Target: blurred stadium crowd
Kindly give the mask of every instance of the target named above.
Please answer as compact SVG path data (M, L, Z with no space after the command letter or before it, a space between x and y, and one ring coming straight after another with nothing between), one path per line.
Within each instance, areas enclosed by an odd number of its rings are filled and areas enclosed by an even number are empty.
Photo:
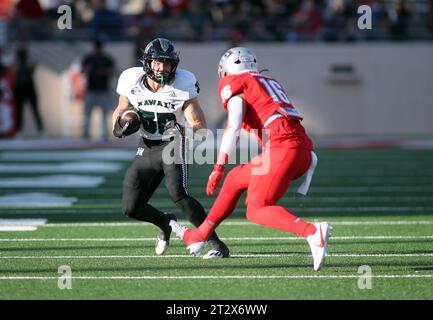
M160 35L176 41L228 41L232 43L247 41L267 42L271 41L290 42L314 41L321 42L336 42L390 40L433 40L433 0L253 0L247 1L235 0L67 0L0 0L1 33L6 34L9 41L50 40L89 40L97 37L106 41L129 40L143 41ZM360 5L369 5L372 10L372 30L358 30L357 21L360 16L357 10ZM64 4L69 5L72 10L72 29L66 30L59 29L57 24L60 14L57 9Z

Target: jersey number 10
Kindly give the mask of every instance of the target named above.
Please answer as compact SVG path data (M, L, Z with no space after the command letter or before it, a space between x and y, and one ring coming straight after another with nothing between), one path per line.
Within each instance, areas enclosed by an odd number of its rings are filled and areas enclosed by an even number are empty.
M264 78L259 78L260 83L263 84L270 97L272 98L275 103L279 103L283 102L287 104L291 103L289 99L278 82L272 79Z

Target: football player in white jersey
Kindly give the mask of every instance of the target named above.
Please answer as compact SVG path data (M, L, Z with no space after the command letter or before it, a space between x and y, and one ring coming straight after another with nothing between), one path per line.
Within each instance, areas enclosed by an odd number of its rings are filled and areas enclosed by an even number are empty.
M177 218L171 213L166 214L147 203L164 178L169 195L173 202L182 210L193 225L198 226L205 220L206 216L204 209L200 203L188 194L186 183L187 179L187 165L185 157L185 143L183 126L185 118L194 130L206 129L206 122L198 100L199 86L194 74L184 69L178 69L179 58L176 49L168 39L158 38L150 42L146 47L143 53L143 68L135 67L127 69L120 75L117 88L119 96L119 103L113 114L113 134L120 138L138 131L126 126L122 128L119 123L120 115L125 111L132 108L138 112L141 118L139 147L135 158L125 175L123 185L123 213L127 216L138 220L152 223L160 228L157 238L155 249L156 254L162 255L168 248L171 231L169 220ZM208 245L211 250L202 258L224 258L229 256L229 250L215 233L209 238ZM181 162L167 163L163 159L163 149L176 140L173 135L180 132L182 142L180 148L173 148Z

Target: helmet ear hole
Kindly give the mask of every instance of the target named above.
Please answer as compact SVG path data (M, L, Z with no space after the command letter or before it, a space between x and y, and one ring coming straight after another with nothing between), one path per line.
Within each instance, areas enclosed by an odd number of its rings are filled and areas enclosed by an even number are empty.
M242 72L258 72L257 58L252 50L248 48L242 47L237 47L227 50L223 55L220 60L219 66L220 74L225 76L234 74L238 74Z

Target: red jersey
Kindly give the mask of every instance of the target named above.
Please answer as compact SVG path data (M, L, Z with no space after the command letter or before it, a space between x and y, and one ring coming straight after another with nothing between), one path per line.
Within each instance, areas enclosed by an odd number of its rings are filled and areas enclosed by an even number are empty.
M301 126L299 122L302 118L298 111L294 107L282 87L277 80L266 76L256 72L245 72L240 74L230 75L220 79L218 92L219 98L224 108L227 112L227 103L230 98L239 94L243 94L243 98L246 106L242 124L242 128L248 131L258 130L258 138L262 143L261 129L263 129L267 120L277 111L285 116L299 121L292 121L294 126ZM297 142L293 147L298 147Z

